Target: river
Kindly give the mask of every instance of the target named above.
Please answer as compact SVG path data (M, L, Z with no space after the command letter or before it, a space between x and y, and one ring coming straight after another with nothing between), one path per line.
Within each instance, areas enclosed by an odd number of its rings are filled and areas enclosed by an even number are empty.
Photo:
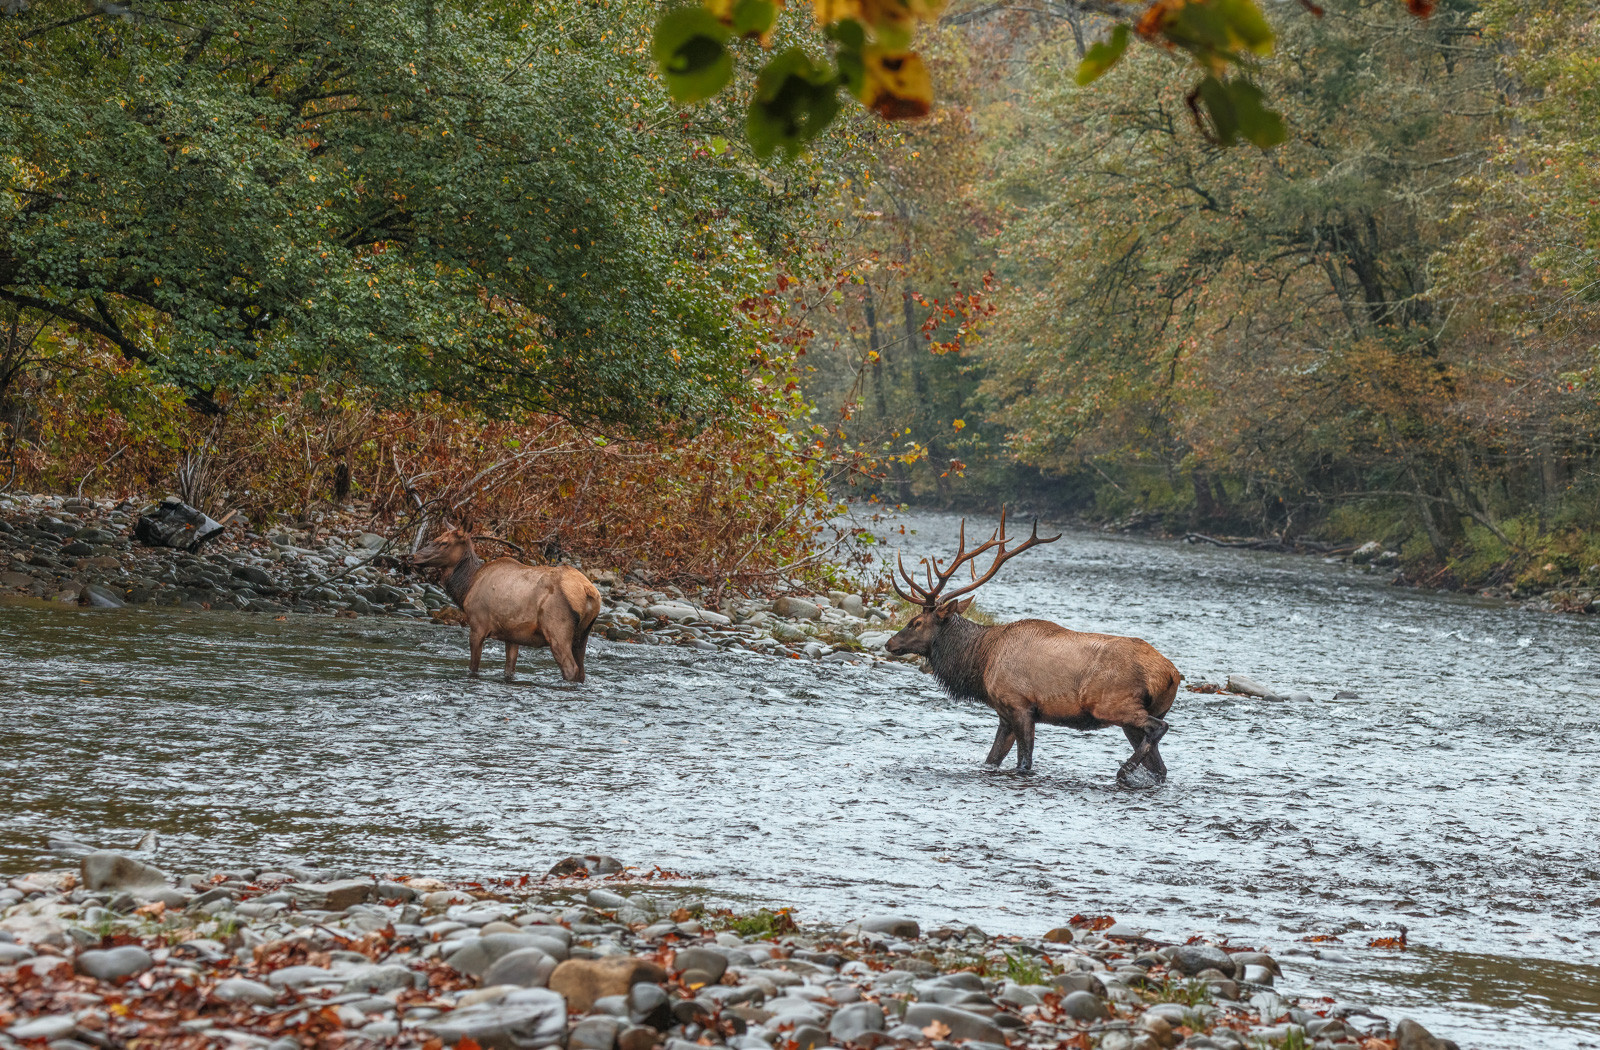
M1241 672L1314 699L1296 704L1179 691L1162 749L1172 776L1159 790L1118 790L1113 772L1128 748L1121 734L1041 727L1033 777L980 767L994 728L988 710L946 698L929 677L905 666L856 667L595 641L584 686L562 684L547 653L524 653L519 682L465 675L465 634L409 621L0 605L0 690L9 717L0 729L0 872L36 868L47 831L108 844L161 833L160 861L179 869L270 860L455 876L539 873L560 855L596 850L686 873L724 897L798 905L800 919L839 921L880 909L1035 936L1076 913L1109 914L1174 939L1205 931L1282 954L1288 990L1364 1002L1481 1050L1600 1047L1600 734L1600 622L1386 585L1384 577L1320 561L1074 532L1009 564L978 599L999 620L1035 615L1081 629L1140 635L1171 657L1191 683ZM952 550L958 518L916 513L889 539L912 552ZM1411 931L1407 952L1366 947L1402 924Z

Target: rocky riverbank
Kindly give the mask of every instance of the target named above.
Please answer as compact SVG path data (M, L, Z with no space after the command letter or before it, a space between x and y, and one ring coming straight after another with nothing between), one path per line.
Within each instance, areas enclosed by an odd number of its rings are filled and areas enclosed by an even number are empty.
M78 864L13 878L0 893L0 1050L136 1047L295 1050L300 1047L565 1048L569 1050L816 1050L820 1048L923 1050L1245 1050L1455 1050L1410 1020L1394 1025L1364 1005L1288 997L1273 989L1283 970L1268 954L1227 944L1161 944L1106 917L1075 916L1036 938L993 937L973 926L924 930L905 916L874 916L837 927L798 925L786 910L741 915L707 906L704 893L667 872L631 870L608 856L568 857L543 876L466 883L341 871L246 867L174 876L135 856L54 839L49 850Z
M401 569L394 555L410 547L366 529L356 512L332 515L315 530L267 530L263 535L235 525L195 553L137 543L132 533L141 505L52 496L0 496L0 593L105 609L129 606L167 607L197 612L219 609L278 615L292 613L348 616L397 616L454 626L461 621L446 594L434 583ZM819 597L779 583L777 598L728 596L709 608L704 595L689 595L677 587L655 588L614 572L588 570L606 603L594 630L613 641L684 646L707 650L739 649L790 658L857 663L884 659L892 609L842 591Z

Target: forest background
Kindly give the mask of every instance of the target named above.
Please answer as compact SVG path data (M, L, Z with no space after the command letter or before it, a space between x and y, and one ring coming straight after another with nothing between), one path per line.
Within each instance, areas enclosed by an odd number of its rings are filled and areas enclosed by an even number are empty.
M203 508L241 507L258 527L355 504L388 521L428 508L539 550L689 579L837 572L840 498L987 508L1007 499L1051 512L1162 529L1379 542L1399 551L1408 578L1437 585L1539 590L1600 584L1600 400L1600 29L1581 0L1446 2L1421 20L1392 0L1270 5L1276 45L1255 78L1288 122L1286 142L1270 150L1212 145L1190 119L1190 72L1155 48L1136 49L1092 86L1073 75L1110 23L1091 4L955 1L920 38L937 97L928 118L892 124L852 109L792 162L755 160L741 114L753 83L691 109L666 97L649 50L659 6L639 0L417 3L189 0L144 5L39 1L0 14L0 458L0 486L109 495L178 493ZM777 42L821 46L806 11L785 12Z

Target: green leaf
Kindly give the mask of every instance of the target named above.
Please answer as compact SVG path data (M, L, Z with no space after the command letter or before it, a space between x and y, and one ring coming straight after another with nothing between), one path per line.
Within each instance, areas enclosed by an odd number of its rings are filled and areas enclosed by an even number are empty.
M781 148L789 159L798 155L803 145L821 133L838 113L839 76L829 66L816 64L801 48L791 48L775 56L758 74L754 97L747 113L747 134L753 151L759 159L767 159Z
M855 19L844 19L826 26L824 34L845 48L858 51L865 46L866 38L865 28L861 22Z
M1223 146L1233 145L1237 141L1238 125L1231 96L1227 86L1215 77L1207 76L1200 81L1194 93L1204 105L1210 116L1211 124L1211 136L1216 143Z
M1109 40L1096 42L1088 48L1077 70L1076 78L1078 85L1088 85L1109 71L1121 58L1125 52L1130 38L1130 28L1125 24L1120 24L1114 27Z
M1228 91L1231 98L1239 132L1243 137L1255 145L1264 149L1280 144L1286 139L1286 125L1281 115L1265 106L1262 92L1255 84L1243 79L1235 79L1228 83Z
M693 7L667 12L656 24L652 49L663 75L669 94L678 102L691 103L713 97L729 83L733 74L732 57L726 46L730 30L703 8Z
M739 0L733 7L732 15L734 32L741 36L761 36L770 32L776 21L779 7L770 0Z
M1257 5L1251 0L1215 0L1233 39L1255 54L1264 55L1270 53L1274 40L1274 34Z

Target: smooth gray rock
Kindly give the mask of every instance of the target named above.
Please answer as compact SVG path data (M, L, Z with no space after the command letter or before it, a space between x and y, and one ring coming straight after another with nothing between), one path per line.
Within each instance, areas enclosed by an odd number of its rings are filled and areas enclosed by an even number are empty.
M0 966L10 965L31 957L36 954L33 949L24 946L11 943L0 943Z
M1234 978L1237 974L1236 964L1229 954L1214 946L1201 944L1178 946L1172 950L1170 964L1173 969L1186 976L1194 976L1207 969L1219 970L1225 977Z
M287 884L282 889L291 894L302 907L320 910L341 911L359 903L364 903L371 899L375 888L374 881L361 879L351 879L329 882L300 882Z
M7 1034L18 1040L54 1040L66 1037L76 1029L76 1023L71 1015L45 1015L17 1022L6 1029Z
M1093 974L1085 971L1070 971L1052 977L1049 982L1062 991L1068 993L1078 991L1088 992L1097 997L1104 998L1106 994L1106 988L1100 979Z
M949 1028L948 1039L953 1041L974 1040L1005 1046L1006 1040L1001 1029L985 1017L952 1006L924 1003L915 1003L908 1008L904 1019L906 1023L920 1029L926 1028L936 1021Z
M566 1035L566 1002L560 995L545 989L520 989L499 1001L474 1005L422 1023L421 1029L437 1037L448 1047L470 1037L486 1050L527 1050L559 1044Z
M165 886L169 880L167 874L159 869L130 857L112 851L96 851L80 858L80 876L84 887L91 891L144 889Z
M586 900L591 907L607 911L613 911L629 904L629 899L613 891L602 888L596 888L588 893Z
M1060 1005L1061 1010L1068 1016L1079 1021L1090 1022L1110 1018L1110 1011L1104 1002L1098 997L1087 991L1072 991L1063 998Z
M707 975L706 984L718 984L728 967L728 959L719 953L702 948L688 948L678 951L675 956L674 968L682 973L697 969Z
M230 978L219 983L211 993L218 999L230 1002L243 1002L260 1006L270 1006L276 1004L278 993L272 988L259 982L245 978Z
M152 968L155 962L149 952L139 946L126 945L110 949L86 951L79 954L75 964L78 972L101 980L112 981L132 976Z
M831 1038L837 1043L852 1043L868 1032L884 1032L886 1019L883 1009L875 1003L859 1002L841 1007L834 1015L830 1022L828 1031Z
M568 1035L567 1050L613 1050L623 1023L619 1018L609 1016L587 1017L573 1026Z
M320 967L305 965L296 965L275 970L268 975L268 983L275 987L299 988L311 985L335 983L340 978L330 970Z
M1433 1036L1429 1031L1417 1022L1409 1018L1401 1020L1394 1030L1394 1034L1399 1050L1460 1050L1454 1041Z
M362 966L350 971L342 988L342 995L363 992L379 995L402 989L415 987L415 974L402 964Z
M814 1050L818 1047L827 1044L827 1034L819 1027L809 1024L802 1024L795 1027L789 1034L794 1050Z
M1241 674L1230 674L1227 679L1225 689L1231 693L1261 698L1270 698L1277 695L1249 676Z
M559 962L539 947L527 947L512 951L496 960L484 973L481 978L483 986L510 985L527 988L546 986Z
M773 604L773 612L780 617L795 619L815 620L821 617L821 607L815 603L798 598L786 597L780 597Z
M920 936L920 925L914 920L903 916L880 915L866 917L857 924L861 930L885 934L905 939L914 939Z
M538 949L549 959L548 953L544 952L539 944L540 938L532 934L493 933L472 940L445 958L446 963L459 972L482 978L493 964L502 958L516 951L528 949Z
M663 989L655 984L641 983L632 986L626 996L628 1015L632 1022L665 1031L673 1025L674 1021L669 997Z

